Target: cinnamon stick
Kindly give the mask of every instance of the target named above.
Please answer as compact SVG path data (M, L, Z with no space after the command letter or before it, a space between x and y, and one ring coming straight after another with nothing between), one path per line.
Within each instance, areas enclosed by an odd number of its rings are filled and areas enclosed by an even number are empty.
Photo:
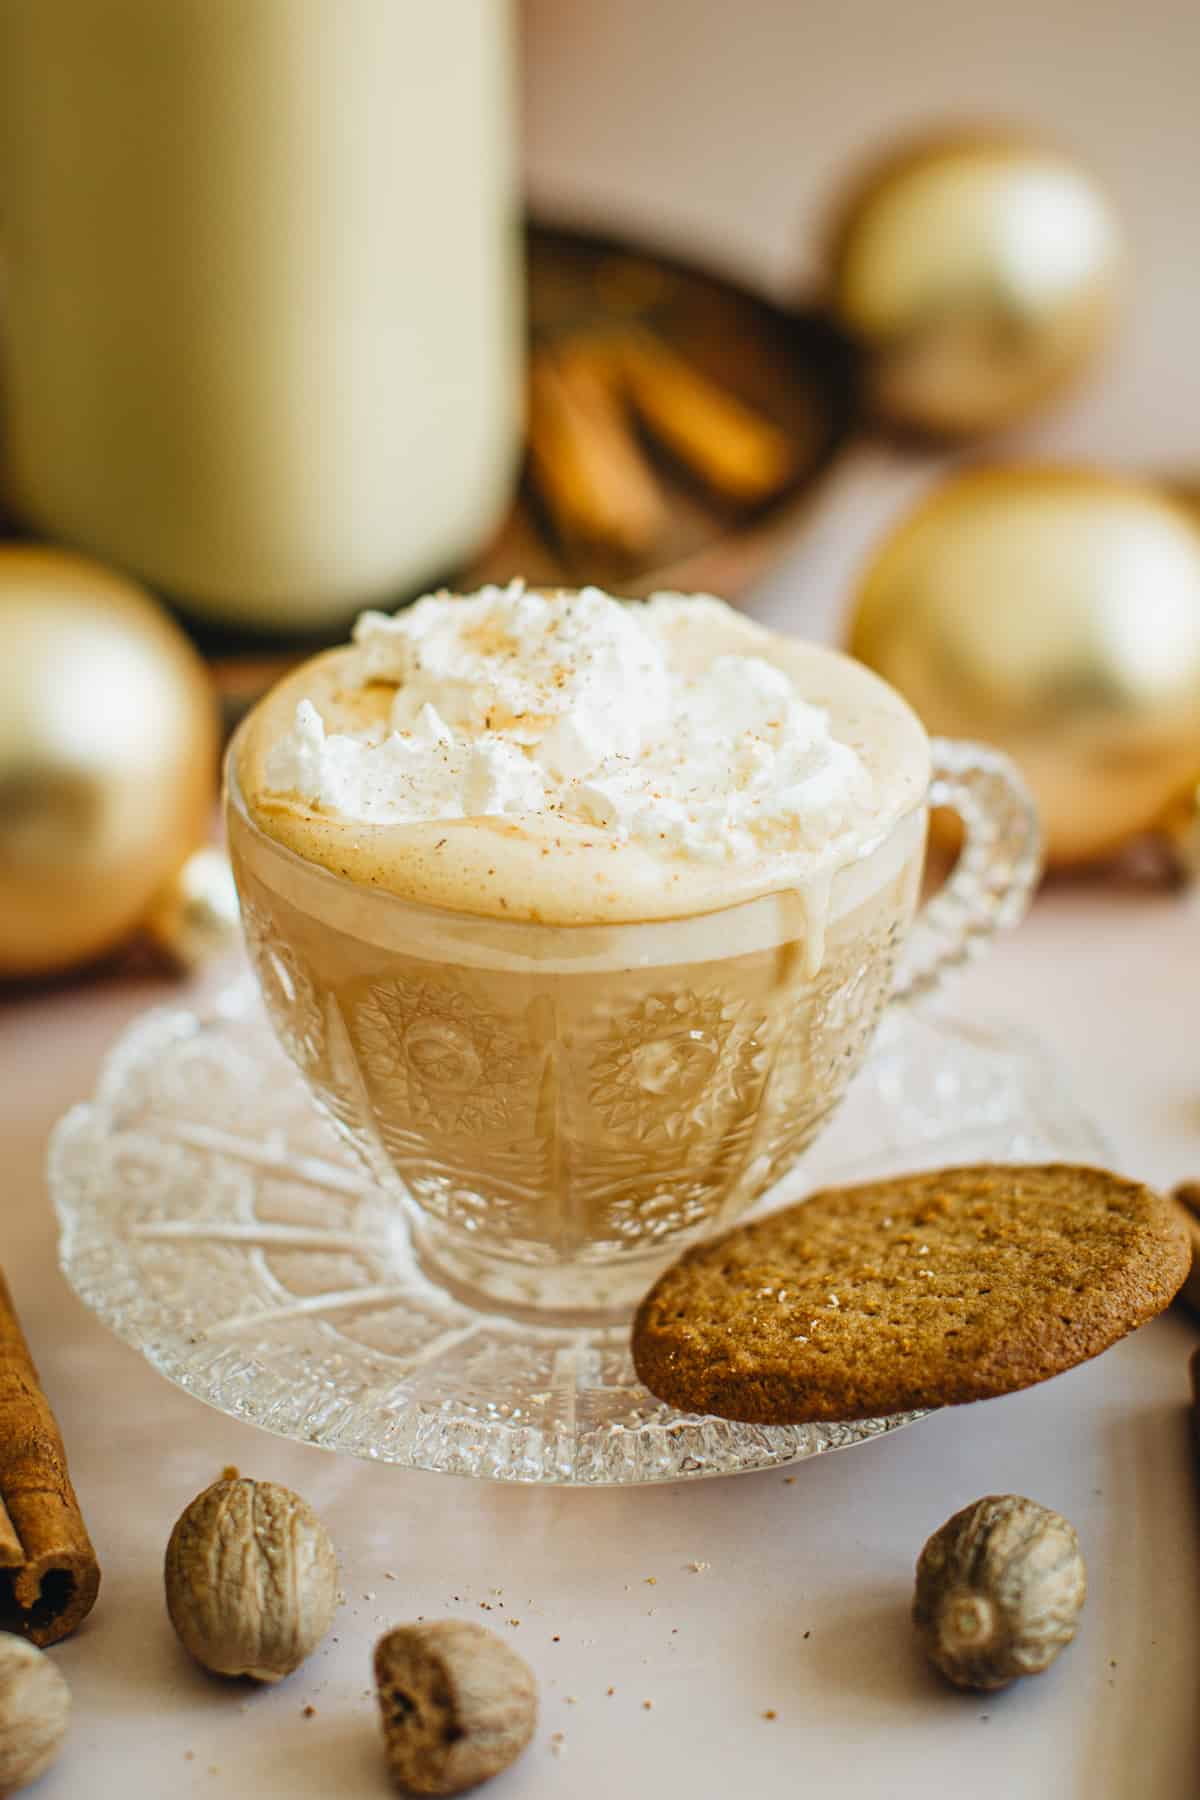
M44 1395L4 1277L0 1272L0 1628L21 1633L43 1647L73 1632L94 1606L101 1573L68 1472L65 1451L57 1423Z
M716 492L729 500L747 505L761 503L780 491L796 473L796 449L784 430L715 383L667 345L645 332L631 332L620 344L621 371L632 404L648 434Z
M605 547L632 558L651 550L666 523L666 508L655 478L640 449L613 384L608 358L579 345L556 350L544 349L533 355L530 379L529 447L532 476L560 534L567 541Z

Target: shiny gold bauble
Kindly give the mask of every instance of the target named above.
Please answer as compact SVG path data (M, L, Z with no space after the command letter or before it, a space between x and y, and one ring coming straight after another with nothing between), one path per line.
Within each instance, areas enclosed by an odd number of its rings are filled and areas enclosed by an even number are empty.
M967 436L1018 422L1083 370L1109 332L1116 312L1124 258L1121 233L1108 199L1092 177L1063 152L1016 135L996 133L932 139L894 154L870 173L843 208L834 233L830 269L832 307L842 326L865 349L868 394L877 415L901 426L941 435Z
M88 560L42 548L0 545L0 977L39 976L84 962L112 948L136 927L206 833L215 787L217 747L216 707L203 664L182 633L141 589Z
M849 634L850 651L900 689L932 732L979 738L1008 750L1023 768L1039 802L1050 861L1061 865L1091 860L1165 820L1200 776L1200 530L1184 509L1149 485L1089 471L1017 467L963 473L944 484L881 543L861 581Z

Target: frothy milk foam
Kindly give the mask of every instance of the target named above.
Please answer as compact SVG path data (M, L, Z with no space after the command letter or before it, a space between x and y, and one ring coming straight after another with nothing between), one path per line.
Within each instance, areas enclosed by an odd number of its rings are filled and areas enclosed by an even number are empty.
M918 894L930 752L920 724L893 691L847 657L762 630L717 600L666 595L626 604L594 591L546 597L517 585L464 598L431 596L394 618L365 614L350 645L310 661L257 708L234 750L229 833L252 953L278 1030L315 1089L352 1137L386 1159L422 1212L431 1260L499 1303L615 1304L614 1267L629 1267L632 1294L648 1264L742 1210L812 1141L859 1063L886 999Z
M925 736L905 704L869 672L835 653L769 633L713 598L661 595L644 604L618 602L595 590L550 597L515 584L463 599L431 595L397 616L363 615L352 646L315 660L282 685L260 712L240 760L242 791L259 825L298 854L365 885L427 904L502 918L577 925L690 917L767 893L794 895L818 940L836 872L865 857L923 797L930 770Z

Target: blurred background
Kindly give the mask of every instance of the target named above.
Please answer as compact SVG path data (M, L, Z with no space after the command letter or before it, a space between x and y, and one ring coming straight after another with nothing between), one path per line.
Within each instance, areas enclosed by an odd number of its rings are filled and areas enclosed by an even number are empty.
M1112 193L1130 241L1135 272L1124 329L1097 378L1019 441L1046 451L1187 470L1200 464L1200 362L1191 351L1200 307L1200 222L1192 194L1198 142L1194 74L1200 63L1200 12L1186 1L1017 0L998 8L973 0L849 0L807 7L788 0L745 0L734 19L720 0L570 0L528 0L524 8L526 174L532 200L556 216L618 223L652 239L711 258L778 295L812 291L822 280L821 239L829 209L863 161L891 142L944 124L1011 123L1042 131L1078 155Z
M1180 0L1096 4L854 0L835 8L709 0L444 0L434 11L388 0L0 1L0 978L37 981L146 944L173 966L192 966L229 938L234 904L223 859L209 851L221 739L270 682L372 605L399 606L427 586L499 580L716 591L773 625L844 644L902 688L932 731L983 737L1015 755L1041 803L1051 866L1106 878L1133 847L1155 882L1188 880L1200 862L1200 358L1200 251L1194 193L1200 12Z

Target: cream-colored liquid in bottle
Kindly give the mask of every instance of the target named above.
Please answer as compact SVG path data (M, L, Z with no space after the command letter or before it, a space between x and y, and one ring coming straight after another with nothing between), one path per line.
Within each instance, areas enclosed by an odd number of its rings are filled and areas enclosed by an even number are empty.
M509 0L0 0L0 475L8 502L31 527L123 565L204 615L259 628L321 629L425 580L468 553L493 526L508 496L518 448L521 336Z

